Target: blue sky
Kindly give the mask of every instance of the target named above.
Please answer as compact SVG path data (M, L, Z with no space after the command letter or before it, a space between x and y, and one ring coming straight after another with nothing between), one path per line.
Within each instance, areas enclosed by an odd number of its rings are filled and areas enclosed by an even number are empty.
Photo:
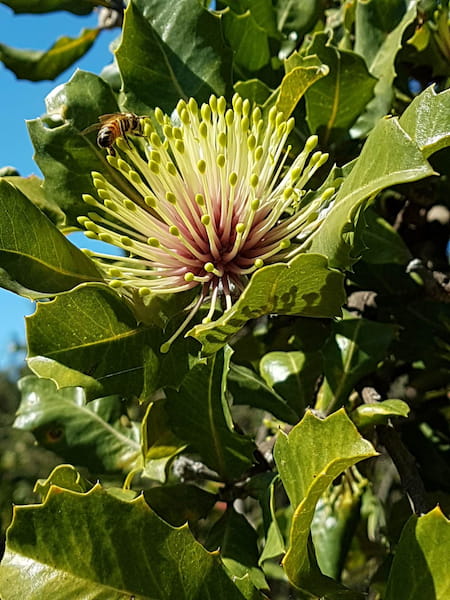
M0 167L10 165L15 167L23 177L34 173L41 177L39 169L33 160L33 149L27 133L25 120L36 118L45 112L44 98L55 86L68 80L76 68L99 73L105 65L112 61L108 46L118 34L119 29L102 32L86 56L53 81L33 82L19 80L0 63L0 109L2 117L1 128L2 144L0 144ZM40 15L15 15L10 8L0 4L0 43L21 48L48 49L60 35L78 36L82 28L91 28L96 26L98 16L94 13L85 17L80 17L64 12L59 12ZM0 370L15 364L19 357L10 351L13 343L24 343L25 337L24 316L34 312L33 304L27 300L0 288ZM75 241L82 246L86 245L82 234L76 234Z

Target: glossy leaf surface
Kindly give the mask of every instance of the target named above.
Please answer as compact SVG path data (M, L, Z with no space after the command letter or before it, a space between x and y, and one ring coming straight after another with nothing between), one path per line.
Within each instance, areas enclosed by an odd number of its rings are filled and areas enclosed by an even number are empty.
M3 217L0 223L0 245L1 267L0 283L8 289L30 298L43 297L68 290L83 282L100 280L101 277L94 263L64 237L40 210L33 205L19 190L7 182L0 180L0 209Z
M344 301L343 282L342 274L329 269L325 257L314 254L301 254L287 263L280 263L261 268L254 275L237 302L219 319L209 324L197 325L187 333L202 343L204 354L211 354L219 349L249 320L271 313L317 317L330 317L338 315Z
M140 450L139 439L139 428L123 414L123 403L119 397L113 396L98 399L87 405L85 394L82 388L66 388L59 391L51 380L38 378L34 376L27 376L19 382L22 398L14 423L14 427L32 432L41 445L57 453L67 461L85 465L93 472L129 472L139 455Z
M226 574L218 554L207 552L194 538L186 526L177 529L168 525L151 511L142 495L133 500L122 500L97 485L84 495L53 487L43 504L16 508L13 523L8 533L7 550L0 569L3 600L13 600L19 589L30 600L35 600L50 597L56 600L71 597L117 600L132 596L137 600L149 600L153 598L199 600L209 596L225 600L240 600L260 597L254 590L249 594L242 593Z

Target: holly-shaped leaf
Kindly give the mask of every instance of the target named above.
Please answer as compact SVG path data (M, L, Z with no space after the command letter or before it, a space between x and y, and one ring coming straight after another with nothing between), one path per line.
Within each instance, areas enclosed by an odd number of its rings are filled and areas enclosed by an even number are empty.
M320 497L336 477L349 467L364 459L377 455L371 444L361 436L343 410L339 410L325 419L316 418L311 411L307 411L301 422L292 429L288 435L281 432L277 440L274 451L274 458L294 512L291 526L289 546L283 564L287 575L292 583L313 593L321 594L343 590L338 584L320 573L314 555L308 548L308 538L315 507Z
M245 579L233 582L226 572L217 552L209 553L195 540L187 525L176 529L162 521L147 505L142 495L130 500L104 489L98 484L86 493L77 493L52 486L43 504L15 507L13 523L8 531L6 552L0 568L0 576L2 583L2 599L8 600L23 596L29 600L80 598L118 600L133 597L137 600L161 599L200 600L211 597L221 600L255 600L261 596Z

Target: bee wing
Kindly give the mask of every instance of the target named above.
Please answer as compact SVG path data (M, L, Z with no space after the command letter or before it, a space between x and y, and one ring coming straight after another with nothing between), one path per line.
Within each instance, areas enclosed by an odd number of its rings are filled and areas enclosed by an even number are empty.
M83 135L87 134L93 131L98 131L102 126L102 124L100 123L95 123L82 130L80 133Z

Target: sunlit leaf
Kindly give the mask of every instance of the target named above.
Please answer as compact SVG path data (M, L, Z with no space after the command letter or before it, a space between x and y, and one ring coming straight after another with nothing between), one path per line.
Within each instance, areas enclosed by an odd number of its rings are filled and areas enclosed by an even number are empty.
M66 239L39 209L34 206L19 190L7 182L0 180L0 209L2 217L0 221L0 253L2 269L4 275L0 275L0 283L5 287L30 298L43 297L68 290L83 282L102 280L94 263Z
M121 499L97 485L85 494L52 488L43 504L15 508L14 519L8 532L7 547L0 569L3 596L5 600L20 596L32 600L74 598L95 598L101 600L123 600L124 594L137 600L171 600L175 597L187 600L201 600L212 597L222 600L255 600L260 597L254 588L245 594L229 578L217 553L208 553L194 538L186 525L180 528L174 528L162 521L147 505L142 494L133 500Z
M174 4L159 0L137 0L130 3L126 9L122 40L116 52L116 56L125 91L126 107L139 114L145 114L156 106L160 106L164 111L171 112L180 98L194 97L199 101L207 99L211 93L222 95L227 91L230 65L230 56L223 46L220 27L220 19L202 7L201 3L194 0L182 0Z
M293 428L288 435L280 433L274 449L274 457L283 483L294 511L291 528L289 545L283 564L290 581L312 593L321 594L342 591L342 587L320 573L313 554L308 551L308 538L315 507L320 497L334 479L348 467L364 459L376 455L372 445L359 435L358 431L342 409L334 413L324 420L318 418L308 411L300 423ZM361 595L348 592L347 597L361 598Z
M409 406L403 401L394 399L368 404L364 404L358 407L352 412L351 417L355 424L359 427L369 426L387 423L391 418L399 416L403 417L407 417L410 411Z
M450 554L450 522L442 512L440 508L436 507L430 512L419 517L413 515L406 524L397 547L388 582L385 596L385 600L419 600L427 598L433 598L433 600L446 600L450 592L450 576L445 558Z
M25 79L33 81L48 80L53 80L87 52L94 42L99 32L99 29L84 29L78 38L71 38L67 36L59 38L51 48L46 51L17 49L0 43L0 59L7 68L14 72L18 79Z
M222 347L225 343L250 320L271 313L317 317L330 317L338 315L344 300L343 282L341 273L329 269L325 257L317 254L301 254L287 263L280 263L261 268L253 276L249 284L233 307L217 320L209 324L197 325L187 333L202 342L204 354L212 354Z

